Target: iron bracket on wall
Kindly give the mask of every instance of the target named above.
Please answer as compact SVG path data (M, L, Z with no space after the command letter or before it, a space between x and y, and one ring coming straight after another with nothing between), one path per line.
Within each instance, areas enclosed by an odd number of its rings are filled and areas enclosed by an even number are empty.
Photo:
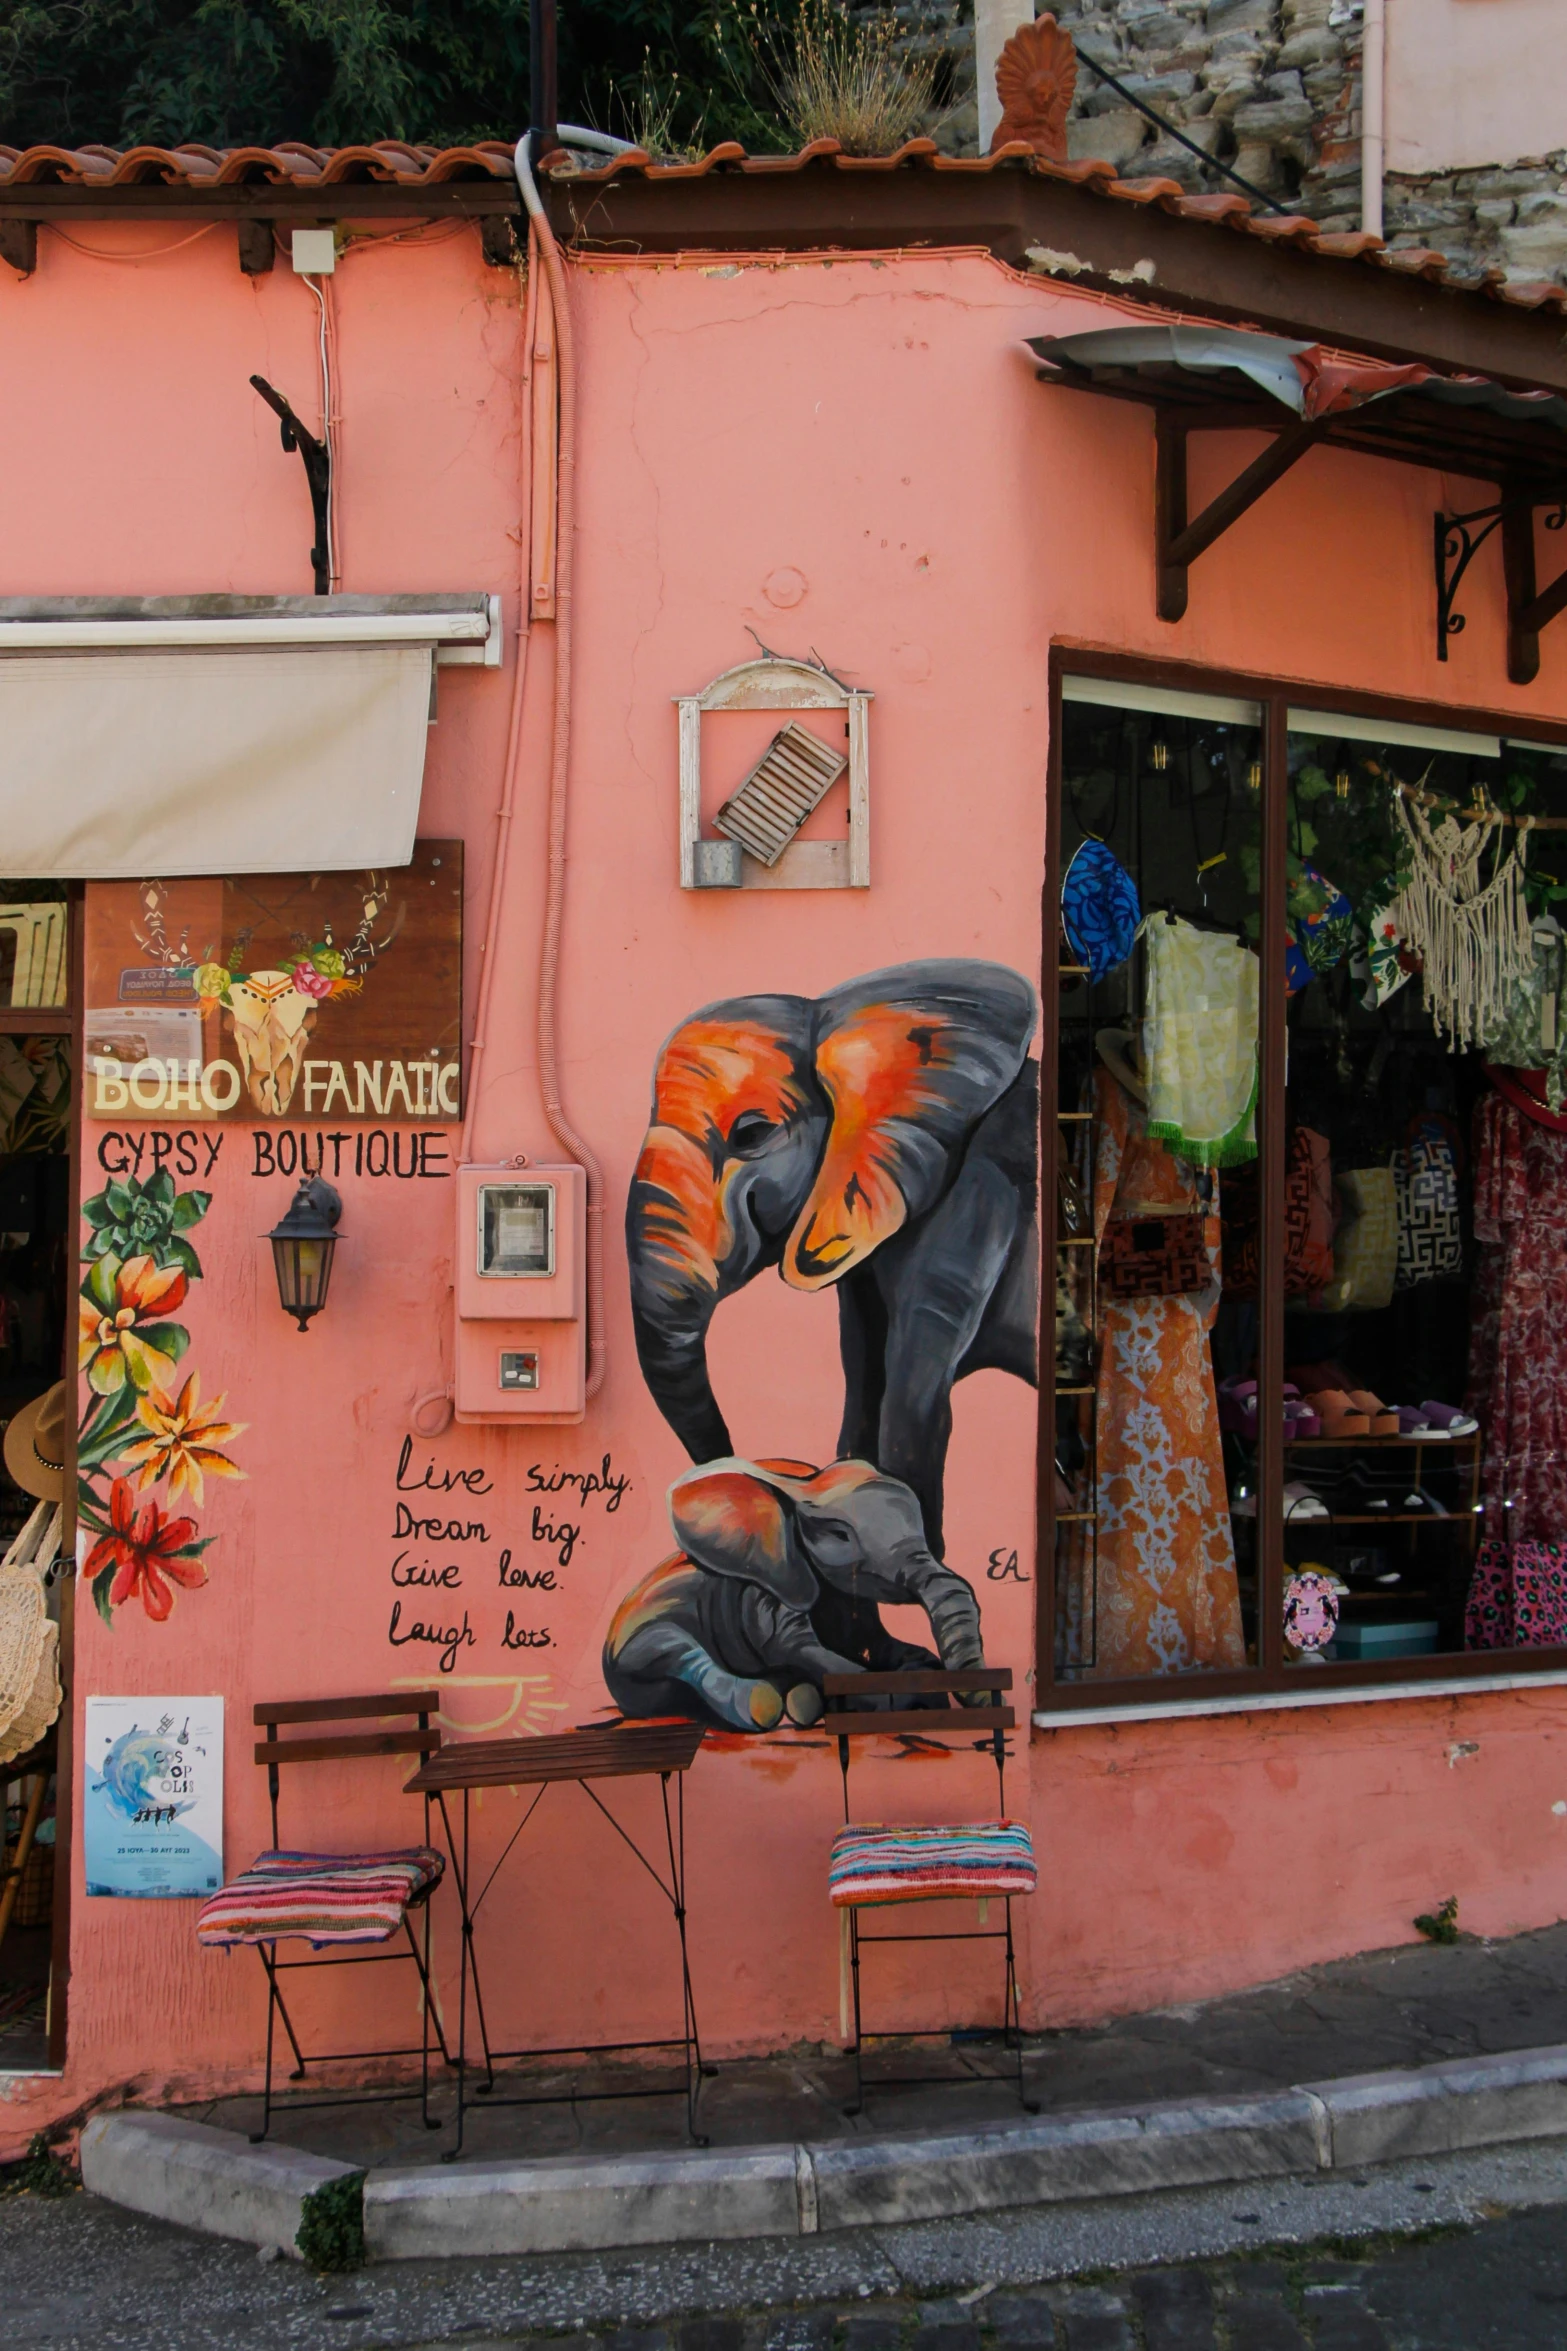
M1543 501L1530 494L1507 494L1503 489L1492 504L1462 513L1438 512L1433 519L1434 562L1437 599L1437 658L1446 662L1448 639L1464 631L1465 617L1454 609L1459 589L1473 557L1497 529L1501 531L1507 614L1507 670L1511 683L1530 684L1539 672L1539 633L1567 607L1567 568L1543 592L1537 588L1534 537L1534 514ZM1545 528L1559 532L1567 525L1567 496L1562 496L1544 513Z
M310 554L317 595L330 594L329 510L331 489L331 457L329 448L303 425L284 396L260 375L254 374L249 378L253 387L279 417L281 444L285 452L299 451L303 461L313 509L315 538Z

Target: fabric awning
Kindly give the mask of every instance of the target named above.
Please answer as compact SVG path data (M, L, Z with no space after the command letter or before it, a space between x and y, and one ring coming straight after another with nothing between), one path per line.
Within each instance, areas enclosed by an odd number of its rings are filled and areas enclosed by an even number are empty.
M407 864L415 839L430 711L432 647L427 643L270 649L20 653L0 659L0 864L14 877L95 879L356 869Z

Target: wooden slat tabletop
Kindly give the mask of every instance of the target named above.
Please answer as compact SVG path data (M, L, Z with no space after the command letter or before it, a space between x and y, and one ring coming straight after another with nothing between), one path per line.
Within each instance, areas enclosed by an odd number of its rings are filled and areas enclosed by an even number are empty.
M449 1743L431 1757L406 1785L405 1792L421 1794L483 1786L503 1786L687 1770L693 1761L704 1737L702 1725L685 1721L588 1728L554 1736L501 1741Z

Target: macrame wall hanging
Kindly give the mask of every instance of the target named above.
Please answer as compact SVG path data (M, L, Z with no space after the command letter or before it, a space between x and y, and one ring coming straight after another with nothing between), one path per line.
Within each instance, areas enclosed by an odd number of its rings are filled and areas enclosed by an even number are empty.
M1490 813L1466 829L1450 814L1433 827L1418 802L1400 786L1394 804L1410 850L1412 872L1391 911L1406 944L1423 958L1423 997L1439 1034L1447 1034L1450 1051L1477 1047L1503 1018L1514 982L1530 969L1533 954L1532 929L1523 887L1531 818L1520 820L1516 845L1486 882L1481 881L1487 849L1497 841L1502 819Z

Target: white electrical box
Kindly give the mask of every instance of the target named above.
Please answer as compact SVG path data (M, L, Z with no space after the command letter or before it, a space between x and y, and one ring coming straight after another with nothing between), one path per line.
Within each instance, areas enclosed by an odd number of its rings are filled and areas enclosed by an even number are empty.
M577 1166L464 1166L457 1171L455 1418L461 1422L578 1422L584 1417L586 1356L585 1310L586 1178Z

